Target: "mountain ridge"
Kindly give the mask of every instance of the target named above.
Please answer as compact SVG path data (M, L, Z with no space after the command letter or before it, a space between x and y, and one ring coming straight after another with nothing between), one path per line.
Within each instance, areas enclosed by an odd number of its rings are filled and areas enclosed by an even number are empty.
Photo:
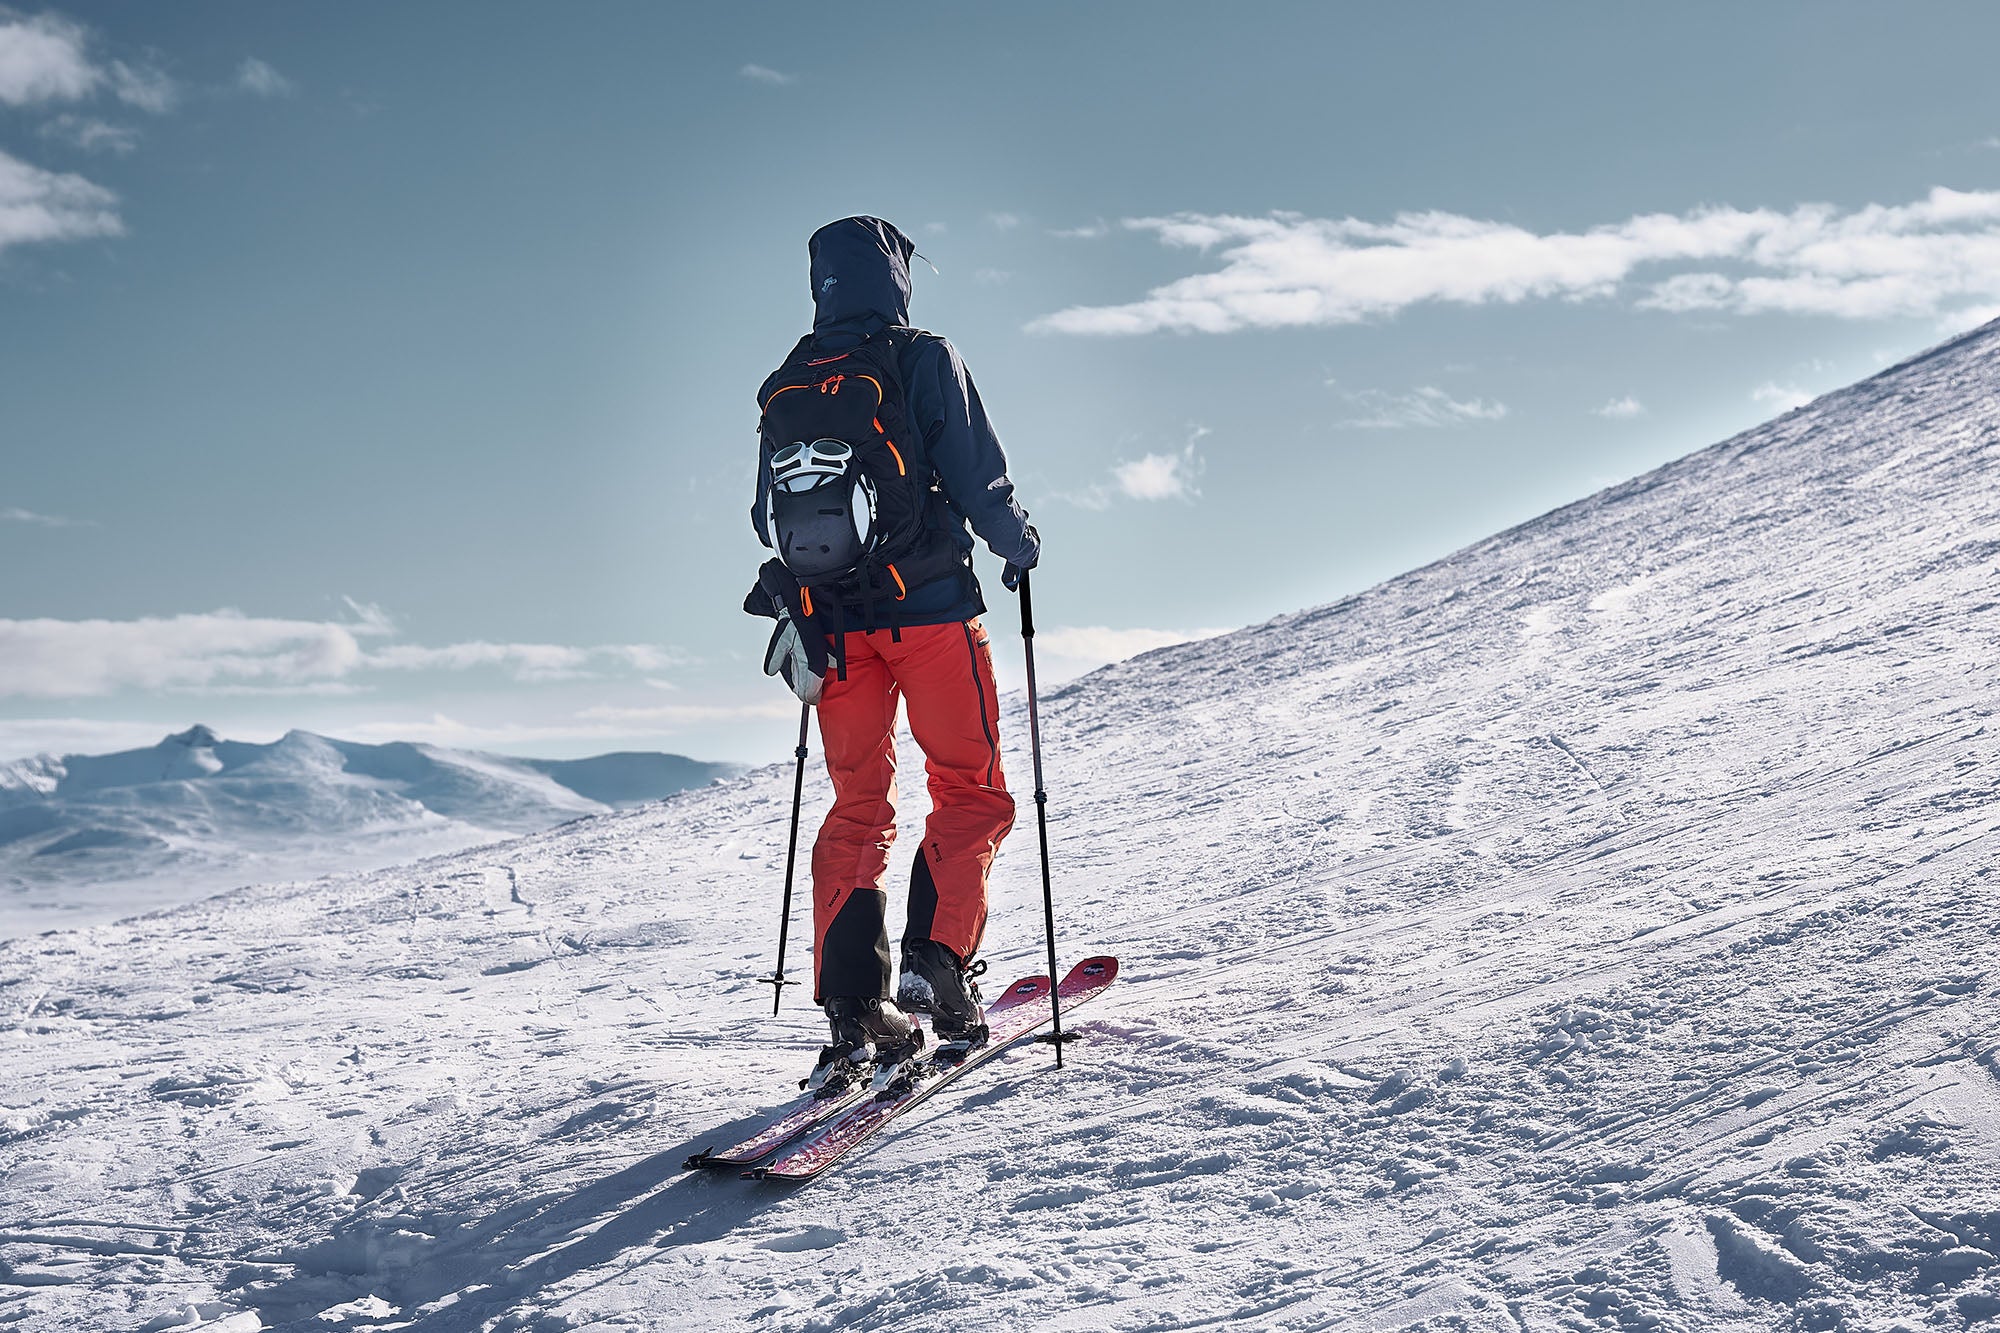
M256 875L287 877L373 867L544 829L565 821L651 801L742 772L740 765L707 763L668 753L621 752L575 760L535 760L407 742L364 745L295 729L269 744L229 741L198 723L149 747L98 755L41 755L0 765L0 935L12 920L45 918L75 923L126 898L152 907L191 894L233 887Z

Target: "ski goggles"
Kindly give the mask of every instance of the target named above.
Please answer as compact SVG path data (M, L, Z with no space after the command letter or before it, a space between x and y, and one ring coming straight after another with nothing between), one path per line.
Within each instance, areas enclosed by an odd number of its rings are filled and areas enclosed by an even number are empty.
M854 448L844 441L824 438L808 442L796 442L782 447L773 454L770 465L773 485L788 490L806 489L825 478L845 476L853 465Z

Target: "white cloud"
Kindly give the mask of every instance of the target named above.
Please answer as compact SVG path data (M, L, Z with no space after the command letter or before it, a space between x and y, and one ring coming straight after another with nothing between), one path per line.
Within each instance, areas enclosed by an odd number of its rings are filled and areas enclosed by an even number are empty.
M350 596L343 596L341 600L353 617L351 624L357 634L368 636L389 636L396 634L396 627L392 617L380 606L370 603L363 603Z
M127 688L154 689L238 683L307 683L339 677L357 668L363 655L352 626L331 623L252 618L226 612L124 621L0 620L0 695L54 698L105 695Z
M103 76L86 55L87 35L80 26L49 13L30 18L0 11L0 103L21 106L50 101L75 101L93 94Z
M1777 409L1780 413L1804 406L1812 400L1814 396L1791 385L1782 385L1774 381L1766 381L1751 392L1752 401Z
M1733 290L1730 279L1719 273L1689 273L1675 276L1656 283L1645 298L1639 303L1642 307L1676 313L1714 309L1727 302Z
M0 522L13 522L53 528L96 526L92 523L60 516L43 514L18 507L0 507Z
M988 213L987 222L997 230L1006 231L1015 229L1022 225L1023 220L1019 215L1009 212L1000 211Z
M22 161L0 150L0 252L12 245L37 242L64 241L123 234L123 225L116 211L117 196L79 175L51 172Z
M106 88L119 100L156 114L172 109L179 91L171 78L156 68L134 66L117 59L101 66L88 55L89 33L80 25L50 13L28 18L0 9L0 104L22 106L83 100Z
M101 66L90 58L86 29L51 13L28 18L0 8L0 105L23 106L80 101L107 89L120 100L156 113L169 109L176 97L175 85L164 73L114 60ZM12 245L117 235L123 232L115 194L81 176L45 170L0 151L0 252ZM89 150L130 152L137 140L133 131L90 117L65 112L41 126L41 135Z
M0 697L65 698L104 696L127 690L190 690L214 693L351 693L355 677L376 671L421 672L501 671L526 684L618 673L649 673L686 663L686 656L654 645L604 645L584 647L551 644L468 642L435 647L391 643L369 650L362 640L393 636L395 627L379 609L350 601L351 620L313 621L248 617L232 610L125 621L0 620Z
M155 114L163 114L171 109L178 100L179 89L166 74L156 69L130 66L114 59L109 65L105 76L114 94L120 101Z
M1406 394L1391 394L1381 390L1341 391L1343 397L1363 414L1336 422L1339 427L1372 429L1441 428L1502 419L1509 413L1505 404L1482 399L1454 400L1444 390L1426 385Z
M1611 419L1630 419L1645 414L1646 408L1640 401L1628 394L1611 400L1594 410L1594 415Z
M1052 229L1049 234L1062 239L1092 240L1102 238L1110 234L1111 228L1107 223L1100 219L1094 223L1068 229Z
M977 285L994 286L1004 285L1012 276L1009 271L995 268L978 268L973 274L973 280Z
M684 664L686 657L652 645L605 645L585 647L530 643L498 643L476 641L433 647L394 644L367 655L363 666L374 669L420 671L462 671L485 668L504 670L519 682L532 683L583 678L599 674L592 668L613 665L640 672L657 671Z
M1203 463L1191 442L1180 452L1171 454L1149 453L1138 459L1119 463L1112 469L1117 488L1128 498L1144 501L1172 499L1189 499L1199 495L1193 484L1193 478L1199 475Z
M1967 331L2000 318L2000 303L1967 307L1946 313L1938 321L1940 333L1948 335Z
M1418 303L1512 303L1535 299L1589 300L1617 297L1648 268L1684 265L1687 270L1646 280L1635 305L1668 311L1777 312L1855 318L1928 315L2000 296L2000 191L1960 191L1939 187L1920 200L1901 206L1868 205L1845 213L1827 204L1803 204L1789 211L1706 208L1679 215L1644 215L1578 232L1537 233L1517 226L1442 212L1406 213L1387 223L1317 219L1287 212L1260 217L1192 214L1126 220L1126 229L1154 234L1168 247L1220 252L1220 269L1174 280L1127 304L1063 309L1029 324L1036 331L1104 335L1337 325L1387 317Z
M594 650L601 655L622 664L631 670L639 672L656 672L691 665L697 660L694 656L681 650L653 645L606 645ZM667 688L676 688L663 682L648 682Z
M391 645L369 655L365 664L378 669L418 671L461 671L479 668L494 668L509 671L516 679L529 682L571 679L584 675L591 656L587 649L558 645L523 643L495 643L475 641L436 647L413 645Z
M136 130L91 117L70 113L64 113L41 125L39 132L41 137L66 143L89 152L108 151L124 155L136 149L140 136Z
M1097 481L1079 491L1057 494L1055 498L1087 510L1103 511L1118 497L1142 501L1177 499L1190 502L1201 494L1194 483L1205 469L1206 460L1199 451L1197 441L1212 433L1208 427L1190 423L1186 445L1176 453L1149 452L1138 459L1122 460L1110 468L1110 481Z
M261 59L249 56L238 68L236 82L237 89L259 96L272 97L291 95L295 90L295 84L274 67Z
M753 63L746 63L738 71L740 77L750 81L771 86L787 86L796 83L798 76Z

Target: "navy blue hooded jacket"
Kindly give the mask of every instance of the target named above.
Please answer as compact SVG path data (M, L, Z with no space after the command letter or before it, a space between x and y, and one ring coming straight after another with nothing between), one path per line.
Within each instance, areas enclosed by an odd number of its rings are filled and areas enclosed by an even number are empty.
M919 333L904 350L899 363L909 421L921 428L928 456L948 503L937 521L968 558L974 545L967 523L1001 560L1027 566L1039 555L1025 512L1014 498L1005 455L964 364L947 340L932 333ZM908 263L915 244L892 224L870 217L849 217L820 228L809 240L810 276L815 306L814 335L817 345L831 352L854 346L884 327L907 325L911 285ZM911 589L904 600L875 607L878 623L905 626L951 623L970 619L987 609L968 560L963 570ZM761 542L773 545L764 525L766 473L761 466L750 518ZM768 380L758 396L762 402L772 386Z

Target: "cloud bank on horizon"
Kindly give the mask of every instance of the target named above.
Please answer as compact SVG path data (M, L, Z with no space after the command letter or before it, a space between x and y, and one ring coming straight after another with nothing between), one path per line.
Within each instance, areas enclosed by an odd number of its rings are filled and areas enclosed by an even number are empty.
M128 690L341 692L355 688L350 679L365 672L501 670L523 684L591 678L606 672L657 673L691 660L678 650L649 644L574 646L539 643L464 642L436 647L390 642L371 648L366 641L394 637L395 624L378 608L349 601L352 621L327 621L246 616L233 610L123 620L0 619L0 697L52 699L100 697Z
M2000 314L2000 191L1960 191L1940 186L1915 203L1842 210L1827 204L1802 204L1786 212L1713 206L1678 215L1648 214L1578 232L1537 233L1518 226L1439 211L1404 213L1387 223L1322 219L1282 212L1260 217L1190 213L1125 220L1126 230L1153 234L1169 247L1220 252L1221 269L1175 279L1126 304L1069 307L1030 322L1030 331L1091 335L1133 335L1165 331L1213 333L1360 323L1425 303L1478 305L1544 299L1575 301L1612 299L1638 280L1637 308L1680 313L1790 313L1854 319L1931 315L1970 324ZM1676 265L1682 270L1642 279L1641 269Z

